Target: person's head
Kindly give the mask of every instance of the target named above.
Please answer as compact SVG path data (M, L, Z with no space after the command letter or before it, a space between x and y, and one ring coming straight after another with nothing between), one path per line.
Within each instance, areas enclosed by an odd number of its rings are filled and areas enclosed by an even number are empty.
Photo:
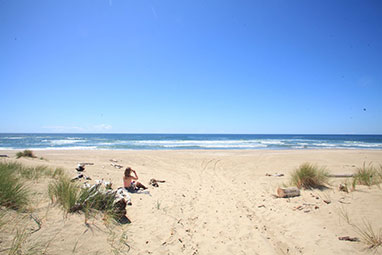
M126 177L130 177L131 175L131 171L133 170L129 167L127 168L126 169L124 174Z

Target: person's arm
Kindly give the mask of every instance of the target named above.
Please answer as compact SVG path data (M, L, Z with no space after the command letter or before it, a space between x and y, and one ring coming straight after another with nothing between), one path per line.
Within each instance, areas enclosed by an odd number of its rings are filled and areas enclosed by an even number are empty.
M138 176L135 170L132 170L133 174L134 173L136 180L138 179Z

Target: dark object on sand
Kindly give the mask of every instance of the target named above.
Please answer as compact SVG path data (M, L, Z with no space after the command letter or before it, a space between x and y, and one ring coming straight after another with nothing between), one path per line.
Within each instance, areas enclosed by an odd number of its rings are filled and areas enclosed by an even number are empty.
M354 177L354 175L352 174L329 174L328 177L337 178L343 178L350 177Z
M151 185L155 187L159 187L158 181L159 183L163 183L166 181L164 180L158 180L151 178L153 179L150 179L149 185Z
M342 237L338 237L339 240L348 241L354 242L358 242L360 241L359 238L355 237L344 236Z
M85 165L94 164L92 163L79 163L76 169L75 169L77 172L77 176L73 178L72 177L72 181L78 180L82 178L84 178L86 180L91 180L91 178L87 176L86 177L83 173L85 170Z
M280 173L270 174L266 173L266 176L280 177L284 176L284 174Z
M8 157L8 155L0 155L0 157Z
M112 166L119 169L123 168L123 166L118 164L112 163L111 162L111 166Z
M277 190L277 194L279 198L284 198L300 196L300 191L299 189L295 187L290 187L292 188L278 188Z

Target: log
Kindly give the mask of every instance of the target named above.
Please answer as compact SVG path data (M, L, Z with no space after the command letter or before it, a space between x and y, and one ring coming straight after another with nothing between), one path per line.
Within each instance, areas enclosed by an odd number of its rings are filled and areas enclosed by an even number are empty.
M341 178L352 177L355 175L351 174L330 174L327 176L335 178Z
M84 166L85 165L94 165L94 163L89 162L85 162L83 163L79 163L79 164Z
M289 187L291 188L278 188L277 190L277 194L279 198L284 198L291 197L300 196L300 190L298 188L294 187Z
M0 157L8 157L8 155L0 155Z

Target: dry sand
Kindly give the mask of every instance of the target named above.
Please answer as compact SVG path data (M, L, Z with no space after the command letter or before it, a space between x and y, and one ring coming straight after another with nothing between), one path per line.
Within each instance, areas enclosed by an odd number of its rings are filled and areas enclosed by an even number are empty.
M360 237L340 214L347 214L351 222L361 226L364 219L370 222L375 230L382 228L382 190L377 187L358 186L356 191L349 193L337 191L338 184L346 179L331 179L331 186L324 190L303 190L300 197L287 199L275 198L276 188L288 182L289 173L302 163L309 162L324 166L332 173L352 173L364 163L382 164L382 151L362 150L339 150L227 151L143 151L79 150L73 151L45 150L34 152L47 160L31 159L18 159L25 164L41 164L65 168L70 175L75 175L74 169L78 162L93 162L93 166L87 166L86 173L94 180L99 179L112 180L114 188L122 186L123 169L117 169L111 166L110 159L118 160L118 164L131 167L136 170L142 183L147 184L151 178L167 180L156 188L150 187L147 192L131 195L133 205L127 207L127 216L133 223L120 226L110 223L105 223L101 214L85 223L83 214L64 215L59 207L52 206L46 196L46 183L34 183L31 188L38 191L35 197L34 214L42 220L42 228L30 236L28 246L46 247L46 254L175 254L365 254L371 252L360 242L338 241L339 236ZM8 227L1 235L0 250L8 245L17 224L33 229L37 225L27 216L22 220L14 214L8 213ZM0 151L14 158L16 151ZM284 173L283 177L264 176L267 174ZM328 205L324 200L331 201Z

